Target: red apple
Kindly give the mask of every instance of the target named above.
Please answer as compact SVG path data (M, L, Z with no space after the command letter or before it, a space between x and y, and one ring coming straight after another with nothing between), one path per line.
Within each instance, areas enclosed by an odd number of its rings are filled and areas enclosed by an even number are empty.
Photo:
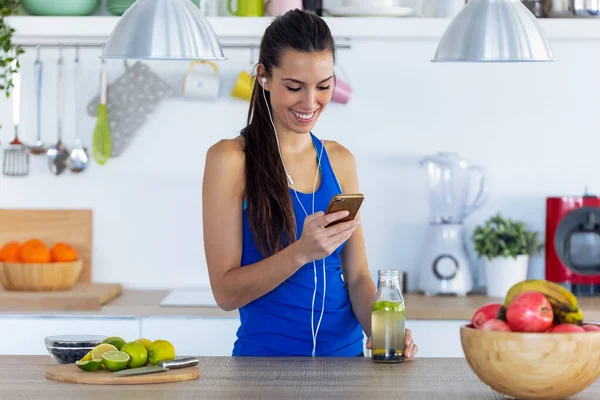
M499 331L510 332L512 331L509 325L505 322L501 320L497 319L490 319L481 325L481 330L490 331Z
M551 333L558 333L577 332L586 332L585 329L577 325L568 323L563 323L565 324L560 324L554 327L551 331Z
M487 321L491 319L495 319L499 310L503 305L499 303L490 303L481 307L473 314L472 321L473 326L477 329L480 329L483 324Z
M589 324L585 324L582 326L585 331L590 332L596 332L600 331L600 326L596 325Z
M522 332L543 332L552 325L554 316L551 305L546 297L542 293L535 291L529 291L521 294L515 298L513 300L508 307L506 313L506 318L507 322L513 331Z

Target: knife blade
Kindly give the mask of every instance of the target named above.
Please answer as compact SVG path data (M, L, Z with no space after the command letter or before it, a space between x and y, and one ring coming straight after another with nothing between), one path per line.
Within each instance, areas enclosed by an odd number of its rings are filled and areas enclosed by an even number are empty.
M197 365L200 360L196 357L187 357L170 360L162 361L155 365L148 366L136 368L128 369L120 371L114 373L114 375L120 377L138 375L155 373L164 372L174 369L184 368Z

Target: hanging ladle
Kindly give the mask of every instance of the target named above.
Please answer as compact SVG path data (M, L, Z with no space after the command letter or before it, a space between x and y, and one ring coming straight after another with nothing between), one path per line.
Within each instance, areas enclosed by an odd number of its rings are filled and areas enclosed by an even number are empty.
M76 46L76 54L73 74L74 74L73 78L74 86L75 122L76 138L74 146L70 152L69 167L72 172L78 173L84 171L88 164L89 160L86 150L83 146L81 141L78 120L79 115L76 108L79 106L77 92L78 94L78 87L80 78L79 57L79 46Z
M62 174L65 170L67 166L69 155L68 149L63 144L61 140L63 127L64 106L63 61L62 46L59 46L59 58L57 66L57 134L58 140L56 144L47 150L47 155L50 171L56 175Z

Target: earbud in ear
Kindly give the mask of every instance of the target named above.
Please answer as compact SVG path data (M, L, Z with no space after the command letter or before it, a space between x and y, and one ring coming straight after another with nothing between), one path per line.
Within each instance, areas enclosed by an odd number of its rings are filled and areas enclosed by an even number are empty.
M262 77L261 80L263 88L264 89L267 83L267 79L266 77Z

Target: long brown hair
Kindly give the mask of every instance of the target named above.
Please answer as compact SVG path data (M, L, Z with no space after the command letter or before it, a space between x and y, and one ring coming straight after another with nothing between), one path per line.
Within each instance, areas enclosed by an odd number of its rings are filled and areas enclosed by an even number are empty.
M275 133L270 120L260 84L256 83L253 90L248 113L247 125L241 133L245 140L245 172L246 184L245 191L249 224L257 247L264 257L271 255L296 240L296 223L284 168L279 156ZM265 31L260 47L259 62L264 66L266 74L270 76L273 68L279 65L281 52L285 49L292 49L303 52L318 52L330 50L335 60L335 51L334 40L327 25L319 16L300 10L292 10L276 18ZM271 106L269 91L265 91L267 102Z

